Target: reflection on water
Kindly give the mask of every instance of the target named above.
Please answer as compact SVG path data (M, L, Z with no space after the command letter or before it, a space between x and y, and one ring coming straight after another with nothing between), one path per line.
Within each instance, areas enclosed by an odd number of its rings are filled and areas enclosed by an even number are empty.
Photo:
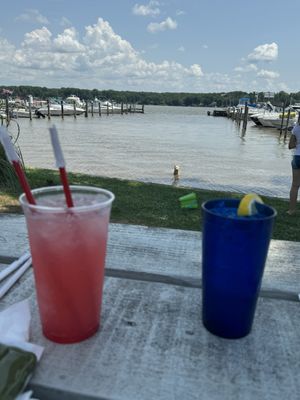
M205 108L145 106L145 114L84 117L67 117L63 120L53 117L51 121L35 119L31 121L20 118L21 134L19 141L26 165L44 168L55 168L54 160L47 128L54 122L57 126L64 152L68 170L111 177L115 177L168 184L172 184L174 178L173 171L174 165L180 166L180 175L176 185L231 191L254 192L264 195L287 197L291 180L290 153L287 146L288 138L280 137L278 130L256 127L249 121L246 132L242 132L242 126L227 118L208 116Z

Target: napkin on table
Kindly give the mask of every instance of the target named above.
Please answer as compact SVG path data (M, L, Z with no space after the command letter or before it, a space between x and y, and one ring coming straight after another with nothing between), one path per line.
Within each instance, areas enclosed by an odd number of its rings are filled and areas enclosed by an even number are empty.
M28 352L34 353L39 362L43 352L43 347L29 342L29 338L30 322L31 318L29 300L23 300L23 301L16 303L4 310L0 312L0 343L7 346L12 346ZM32 392L26 392L16 397L16 400L33 400L31 397Z

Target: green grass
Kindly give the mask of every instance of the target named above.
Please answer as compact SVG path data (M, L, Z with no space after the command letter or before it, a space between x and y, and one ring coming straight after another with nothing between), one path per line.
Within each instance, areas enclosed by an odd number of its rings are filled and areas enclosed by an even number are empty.
M199 205L206 200L216 198L241 198L243 194L229 193L190 188L182 188L171 186L108 178L75 173L69 173L69 184L98 186L112 191L116 197L112 209L111 221L114 222L135 224L156 227L162 227L189 230L201 230L202 222L200 207L196 209L180 209L178 198L193 191L197 194ZM300 232L299 228L300 218L300 212L292 216L287 215L288 201L276 198L263 197L264 202L274 207L278 212L273 234L274 239L294 241L300 241ZM34 169L28 169L26 172L31 188L60 184L58 173L54 170ZM17 199L19 193L10 189L0 189L0 212L21 212Z

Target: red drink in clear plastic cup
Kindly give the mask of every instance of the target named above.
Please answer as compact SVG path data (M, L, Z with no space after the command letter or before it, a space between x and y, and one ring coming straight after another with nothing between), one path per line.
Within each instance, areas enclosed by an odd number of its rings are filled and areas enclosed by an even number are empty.
M70 186L75 207L66 208L64 193L61 186L33 190L32 192L36 200L36 205L28 204L25 195L20 195L20 201L26 218L33 264L37 298L44 335L51 340L60 343L69 343L78 342L87 338L94 334L99 329L107 237L111 206L114 196L111 192L101 189L90 187Z

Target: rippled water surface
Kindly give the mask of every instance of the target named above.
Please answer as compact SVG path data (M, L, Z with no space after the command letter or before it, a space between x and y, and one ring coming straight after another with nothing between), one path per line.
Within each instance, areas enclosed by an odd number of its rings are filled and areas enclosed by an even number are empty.
M205 108L145 106L145 114L119 115L84 117L54 117L49 121L45 119L20 119L21 134L19 142L26 165L44 168L55 168L48 130L49 126L55 122L58 129L67 165L69 171L168 184L172 184L174 163L180 165L180 178L177 185L231 191L254 192L264 195L287 197L291 180L290 153L286 142L277 129L259 128L249 121L245 135L235 121L222 117L208 116Z

